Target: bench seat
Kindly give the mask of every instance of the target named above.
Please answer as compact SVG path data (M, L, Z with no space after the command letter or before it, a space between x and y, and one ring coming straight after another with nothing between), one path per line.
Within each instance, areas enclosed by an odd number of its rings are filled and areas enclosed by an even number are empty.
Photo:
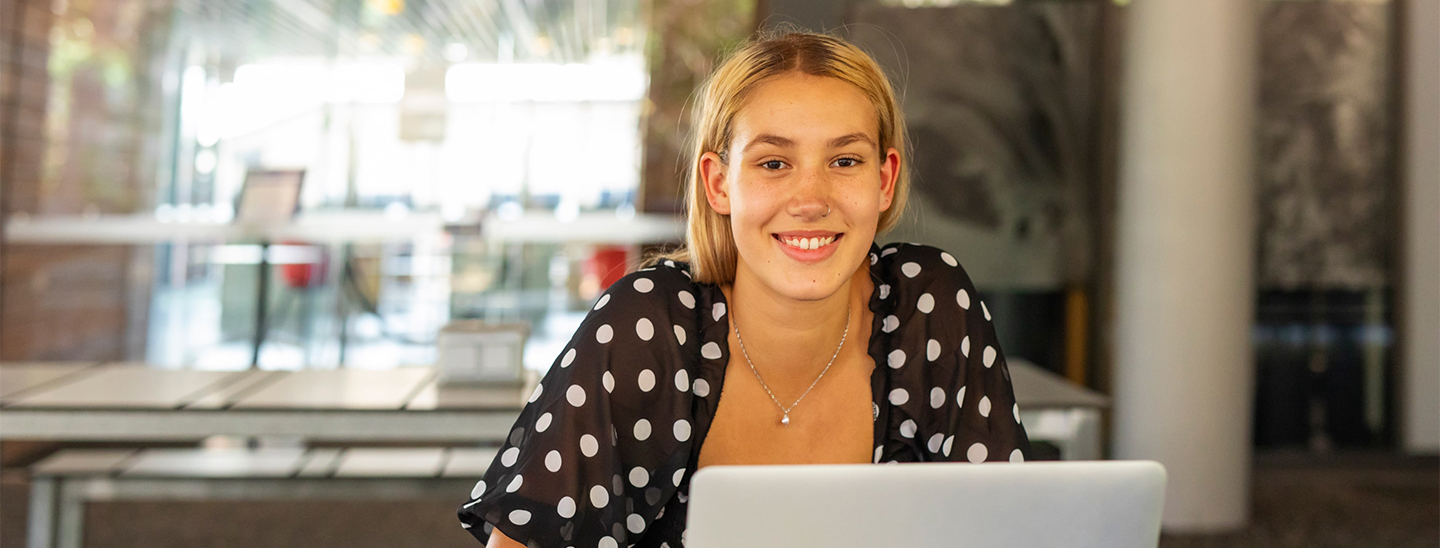
M481 478L498 452L493 448L449 448L443 447L357 448L161 449L79 449L58 451L31 466L31 498L27 543L30 548L79 548L82 544L84 503L91 501L131 500L340 499L463 499L475 481Z

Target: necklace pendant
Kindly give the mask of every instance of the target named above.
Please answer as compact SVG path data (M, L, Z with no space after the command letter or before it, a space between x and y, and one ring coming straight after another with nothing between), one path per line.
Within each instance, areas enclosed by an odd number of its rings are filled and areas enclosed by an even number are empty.
M781 421L779 422L784 426L788 426L790 422L789 418L788 413L783 416Z

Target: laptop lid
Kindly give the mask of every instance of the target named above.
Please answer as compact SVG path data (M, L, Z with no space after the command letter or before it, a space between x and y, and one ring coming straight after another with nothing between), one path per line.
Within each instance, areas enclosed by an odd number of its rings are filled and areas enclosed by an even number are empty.
M809 465L711 466L698 471L692 480L685 545L689 548L791 548L795 547L860 548L903 546L911 548L972 547L999 548L1155 548L1158 544L1166 472L1159 463L1151 461L1089 461L1081 462L985 463L926 463L891 465Z

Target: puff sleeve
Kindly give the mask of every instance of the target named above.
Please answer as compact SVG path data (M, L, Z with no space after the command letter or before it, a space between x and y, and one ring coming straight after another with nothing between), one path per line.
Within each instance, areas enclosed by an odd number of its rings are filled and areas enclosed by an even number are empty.
M496 527L508 537L527 546L585 546L618 547L637 543L676 492L692 449L692 395L689 379L697 358L696 289L681 269L659 266L625 276L602 295L530 397L497 457L458 512L462 525L484 544Z
M1008 369L993 327L991 315L962 266L951 254L930 246L902 244L887 246L897 282L891 298L895 298L893 316L885 320L885 328L894 328L897 345L886 360L898 379L887 397L895 412L891 414L893 438L903 442L917 461L1023 461L1030 445L1021 421Z

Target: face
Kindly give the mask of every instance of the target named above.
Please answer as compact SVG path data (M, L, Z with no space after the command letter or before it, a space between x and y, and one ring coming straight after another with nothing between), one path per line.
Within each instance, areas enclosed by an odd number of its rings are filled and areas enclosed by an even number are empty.
M866 263L880 214L890 207L900 160L896 149L879 150L879 122L873 105L857 87L835 78L790 74L771 78L755 88L734 119L732 137L725 161L713 152L702 155L700 171L711 208L728 216L740 256L736 279L752 278L778 294L797 300L819 300L833 295Z

